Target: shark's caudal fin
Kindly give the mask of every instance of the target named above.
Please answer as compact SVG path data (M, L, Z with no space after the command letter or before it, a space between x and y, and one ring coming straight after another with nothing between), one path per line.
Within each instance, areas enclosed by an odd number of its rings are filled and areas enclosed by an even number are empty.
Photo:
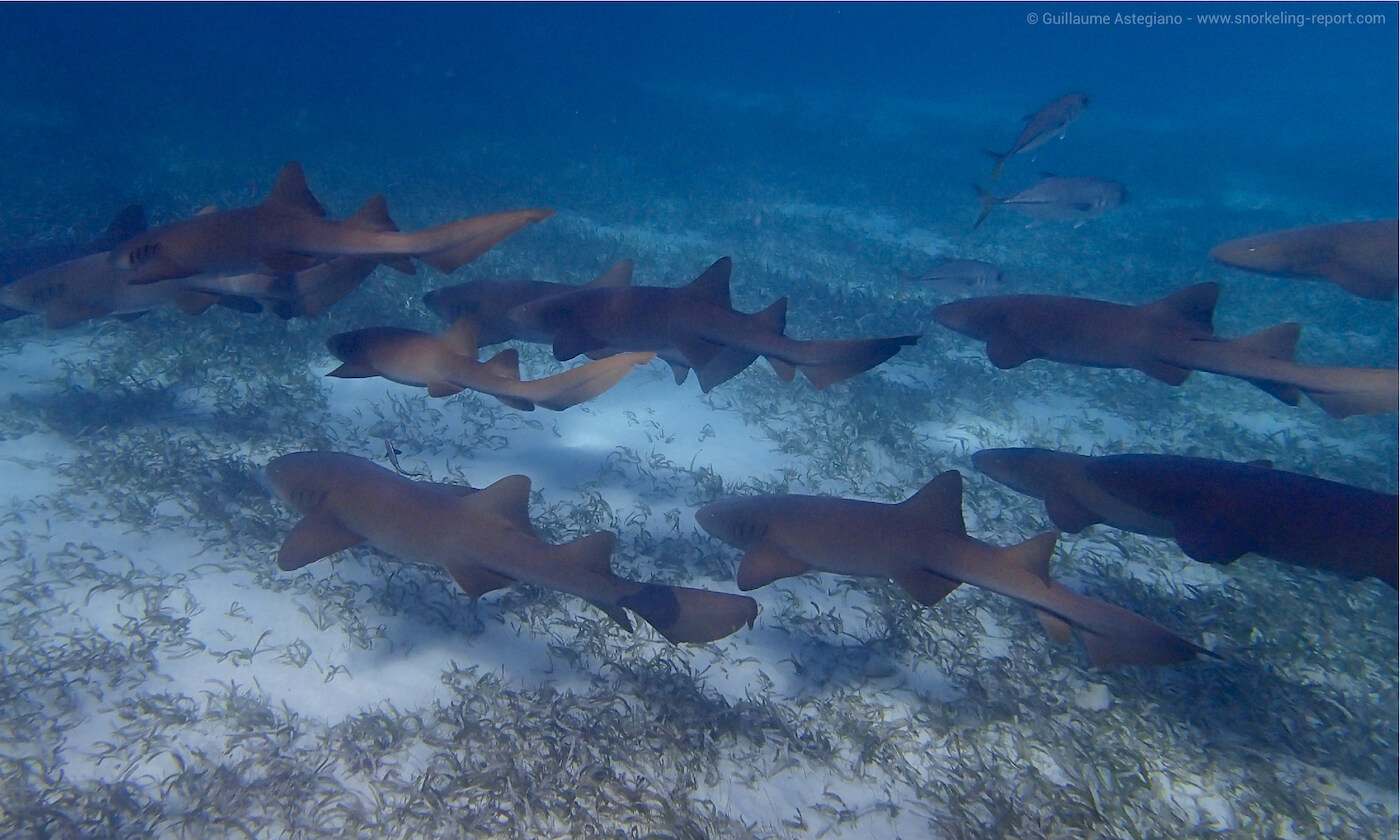
M527 225L549 218L555 211L547 209L525 209L485 215L451 223L409 235L428 241L448 243L434 250L419 253L418 258L444 273L450 273L475 259Z
M619 599L618 605L636 612L671 643L706 643L726 637L746 625L752 627L758 613L757 602L748 596L657 584L643 584L639 591Z
M522 382L514 389L512 395L527 399L537 405L553 410L562 410L600 395L621 381L635 366L649 362L656 354L644 352L624 353L591 362L542 379Z

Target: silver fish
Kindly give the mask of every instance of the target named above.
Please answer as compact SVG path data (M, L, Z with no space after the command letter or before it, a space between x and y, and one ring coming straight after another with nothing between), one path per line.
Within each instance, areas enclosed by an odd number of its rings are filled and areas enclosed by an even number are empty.
M1034 113L1024 118L1026 125L1010 149L1005 154L989 150L983 150L997 161L991 176L992 181L997 178L1005 161L1015 155L1033 150L1056 138L1063 138L1066 127L1080 115L1089 102L1088 96L1080 93L1072 93L1058 98Z
M977 228L996 207L1004 205L1032 219L1050 221L1073 220L1078 225L1107 211L1121 206L1127 199L1126 188L1120 182L1094 177L1063 177L1047 174L1040 182L1009 197L997 197L978 186L974 186L982 202L982 212L972 227Z
M902 297L909 283L916 283L945 295L959 295L971 292L986 292L1004 289L1007 284L1004 274L997 266L983 261L970 259L946 259L920 274L906 277L899 293Z

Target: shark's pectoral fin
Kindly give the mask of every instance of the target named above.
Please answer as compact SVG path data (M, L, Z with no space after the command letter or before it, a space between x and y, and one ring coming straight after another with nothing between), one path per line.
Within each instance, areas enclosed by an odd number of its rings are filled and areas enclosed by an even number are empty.
M559 329L555 334L553 347L555 358L560 361L566 361L579 355L606 347L606 343L590 334L586 329L576 325L569 325Z
M1196 520L1177 522L1175 539L1182 551L1196 561L1220 565L1228 564L1254 549L1249 543L1229 526L1207 521Z
M916 569L907 573L892 577L894 581L919 603L930 607L934 606L959 586L960 582L923 569Z
M1065 533L1079 533L1091 525L1105 522L1101 516L1079 503L1073 496L1063 492L1054 492L1045 499L1046 511L1054 525Z
M480 506L493 510L526 533L533 534L534 529L528 518L528 503L531 484L529 477L521 475L510 475L461 500L463 505ZM588 555L581 553L592 547L584 541L600 536L595 534L558 547L559 551L564 553L565 559L586 560ZM604 560L611 556L612 544L609 540ZM613 535L609 532L600 532L611 539Z
M439 380L427 383L427 389L429 397L439 398L454 395L465 389L461 386L448 381Z
M459 587L473 598L478 598L489 592L509 586L515 582L512 578L497 573L477 566L465 564L453 564L445 567Z
M1072 634L1072 625L1064 619L1043 610L1037 610L1037 616L1049 637L1057 644L1064 644L1068 642Z
M1173 386L1180 386L1187 380L1192 373L1191 369L1170 364L1160 360L1147 360L1137 367L1138 369L1155 379Z
M278 567L284 571L292 571L334 553L354 546L364 541L364 537L348 529L329 513L315 510L308 514L294 527L285 540L278 553Z
M994 366L1000 369L1008 369L1016 367L1030 360L1038 357L1040 353L1037 349L1009 333L996 336L987 340L986 349L988 358Z
M747 551L741 560L736 577L736 583L741 590L746 591L761 587L779 579L801 575L810 571L811 567L769 543L759 543Z

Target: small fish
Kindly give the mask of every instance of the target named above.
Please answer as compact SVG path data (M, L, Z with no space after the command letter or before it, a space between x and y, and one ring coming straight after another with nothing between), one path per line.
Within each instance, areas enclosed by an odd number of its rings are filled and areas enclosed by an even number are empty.
M1089 97L1080 93L1072 93L1058 98L1034 113L1023 118L1026 125L1010 149L1004 153L983 149L984 152L997 160L990 180L997 178L1006 160L1015 155L1034 150L1055 138L1063 139L1066 127L1077 119L1089 102Z
M998 197L974 184L982 203L982 210L973 226L977 228L997 206L1003 205L1033 219L1047 221L1074 220L1076 228L1085 221L1122 205L1127 199L1126 188L1119 182L1090 176L1074 177L1060 177L1046 172L1042 181L1009 197Z
M398 455L403 453L395 447L391 439L386 437L384 441L386 452L386 457L394 468L400 475L411 478L421 478L426 477L424 473L410 472L403 469L398 460Z
M910 283L915 283L945 295L959 295L970 292L1000 291L1007 285L1003 272L995 265L978 260L968 259L946 259L919 275L905 276L897 297L902 297L906 292Z

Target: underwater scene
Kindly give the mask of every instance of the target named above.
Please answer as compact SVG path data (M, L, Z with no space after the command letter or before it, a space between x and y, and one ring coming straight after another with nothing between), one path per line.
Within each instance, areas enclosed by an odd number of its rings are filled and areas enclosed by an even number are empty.
M805 4L6 4L0 35L0 405L0 838L1383 838L1400 836L1400 705L1397 640L1397 4Z

